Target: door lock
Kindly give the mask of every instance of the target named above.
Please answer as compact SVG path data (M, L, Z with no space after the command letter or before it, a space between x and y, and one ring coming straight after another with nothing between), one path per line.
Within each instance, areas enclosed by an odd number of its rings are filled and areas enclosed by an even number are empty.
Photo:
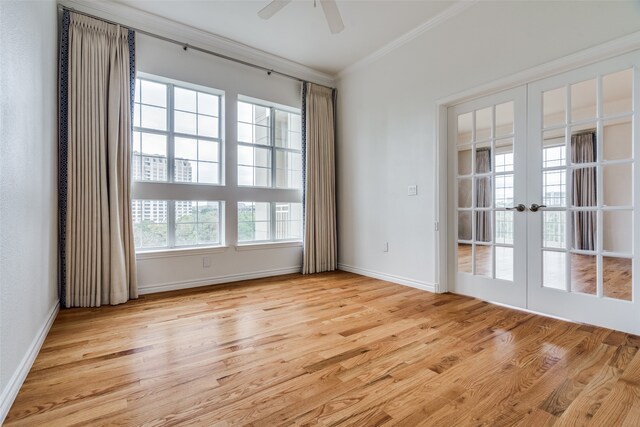
M532 203L529 208L532 212L537 212L540 208L544 208L548 206L544 205L539 205L535 203Z
M513 207L505 208L508 210L515 210L519 212L522 212L526 210L526 206L523 204L519 204Z

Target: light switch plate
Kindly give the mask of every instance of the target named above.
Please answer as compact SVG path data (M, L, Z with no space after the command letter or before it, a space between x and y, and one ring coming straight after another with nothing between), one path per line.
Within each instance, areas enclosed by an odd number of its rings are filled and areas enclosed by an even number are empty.
M408 194L409 196L413 196L417 195L417 185L409 185L408 188Z

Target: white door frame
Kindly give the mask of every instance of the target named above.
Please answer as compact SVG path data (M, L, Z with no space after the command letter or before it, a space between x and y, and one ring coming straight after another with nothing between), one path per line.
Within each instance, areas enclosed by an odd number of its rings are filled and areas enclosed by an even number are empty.
M434 228L436 232L436 238L434 242L436 258L436 280L434 286L435 292L440 293L448 292L449 288L448 284L455 276L453 269L454 263L448 261L454 259L455 253L455 248L449 244L449 225L447 221L449 201L448 188L452 172L448 166L448 139L447 122L448 108L457 104L487 95L530 83L587 65L640 49L640 31L624 37L590 48L578 52L507 77L440 99L436 101L436 116L434 134L434 149L435 169L434 190L437 200L434 206Z

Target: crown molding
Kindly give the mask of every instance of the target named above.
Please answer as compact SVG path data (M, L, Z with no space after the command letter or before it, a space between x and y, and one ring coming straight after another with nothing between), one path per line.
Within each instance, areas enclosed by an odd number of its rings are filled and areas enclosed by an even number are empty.
M343 77L367 66L393 51L413 40L428 31L456 16L475 4L480 0L458 0L458 1L427 21L368 55L362 59L345 68L336 75L338 79Z
M202 30L122 4L108 1L73 0L59 0L57 4L127 26L133 27L179 41L186 44L217 52L230 57L296 76L302 79L329 86L335 86L334 77L303 65L206 31Z

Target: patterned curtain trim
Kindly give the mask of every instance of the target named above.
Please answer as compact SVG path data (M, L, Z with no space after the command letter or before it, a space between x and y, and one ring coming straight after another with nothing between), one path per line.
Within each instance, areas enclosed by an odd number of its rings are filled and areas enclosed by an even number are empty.
M131 122L131 132L133 132L134 114L135 93L136 81L135 51L135 32L132 30L128 30L128 39L130 66L130 88Z
M306 190L306 107L307 87L308 83L303 81L302 86L302 93L301 122L301 145L302 155L301 159L302 163L302 188L303 192L302 197L302 207L303 227L303 231L305 226L305 214L306 206L305 208ZM303 237L304 240L304 234Z
M58 205L59 215L58 238L58 248L59 252L58 263L58 290L61 307L66 308L66 271L65 267L66 263L66 225L67 203L67 164L68 142L68 75L69 53L69 36L70 16L69 11L63 10L59 49L59 146L58 179Z

